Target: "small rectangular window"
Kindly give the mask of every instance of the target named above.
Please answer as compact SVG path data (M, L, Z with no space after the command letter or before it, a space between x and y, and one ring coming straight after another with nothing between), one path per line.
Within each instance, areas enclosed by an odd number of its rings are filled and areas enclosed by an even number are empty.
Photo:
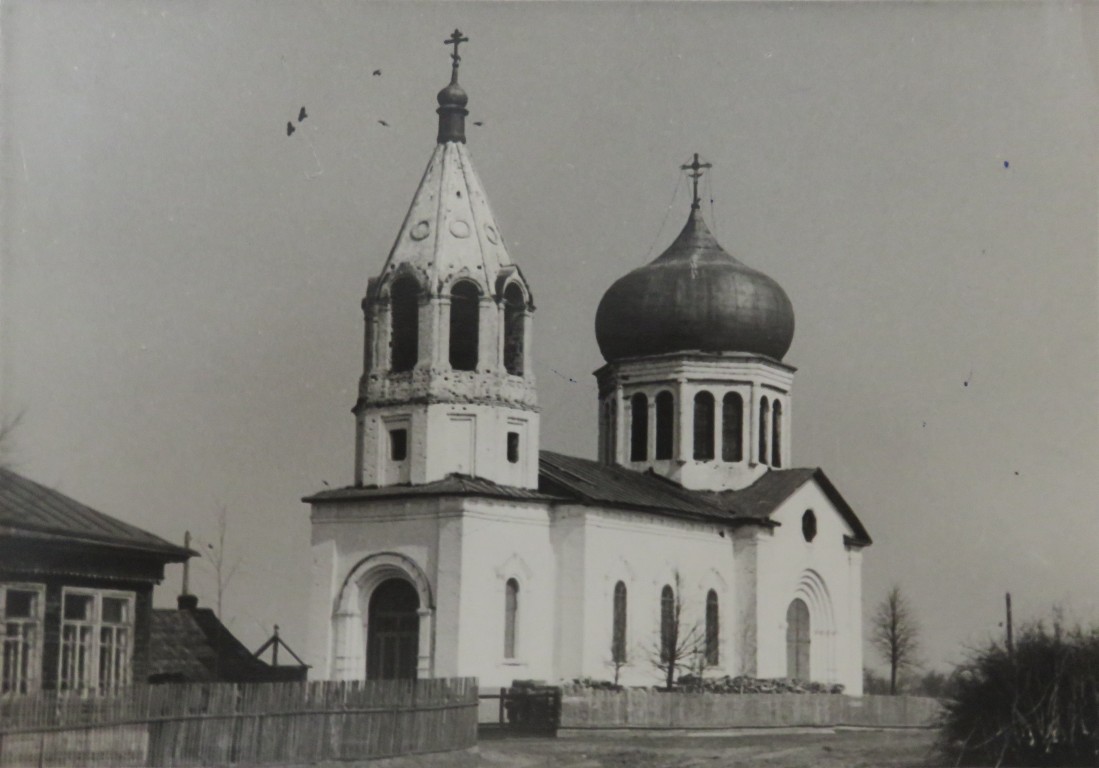
M404 461L407 457L407 429L394 429L389 431L390 441L390 459L394 461Z
M520 436L518 432L508 432L507 437L507 460L511 463L518 463L519 459L520 440Z

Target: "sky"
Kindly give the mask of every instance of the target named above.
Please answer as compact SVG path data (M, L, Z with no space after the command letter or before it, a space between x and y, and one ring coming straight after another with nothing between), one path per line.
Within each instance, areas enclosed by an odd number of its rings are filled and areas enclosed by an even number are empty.
M469 94L468 146L512 257L524 270L535 299L533 354L542 414L542 447L592 458L596 452L595 308L612 281L657 256L683 226L690 200L679 166L697 152L714 167L703 180L704 215L727 251L781 283L794 305L793 465L823 467L875 538L864 556L864 615L899 584L920 623L923 661L942 670L1002 631L1005 592L1012 593L1016 623L1048 617L1056 604L1073 621L1099 624L1099 479L1099 3L707 3L11 2L0 4L0 417L19 419L6 455L14 470L177 543L189 529L201 548L216 536L218 510L227 511L227 557L240 565L225 593L225 619L246 644L258 647L277 622L291 646L304 653L310 560L307 494L352 482L353 418L362 349L361 301L368 279L381 269L435 142L435 94L450 77L445 39L456 26L471 39L462 49L461 83ZM198 562L191 579L204 605L216 600L209 562ZM174 565L157 591L158 605L174 605L181 570Z

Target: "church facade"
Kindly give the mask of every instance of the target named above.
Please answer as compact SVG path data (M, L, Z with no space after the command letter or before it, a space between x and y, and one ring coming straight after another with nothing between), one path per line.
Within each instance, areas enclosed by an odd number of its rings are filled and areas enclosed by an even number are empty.
M705 166L697 158L687 167L697 190L683 231L660 257L620 278L605 294L596 313L596 336L606 364L598 370L599 457L595 461L540 450L537 390L531 364L534 307L529 286L508 251L465 145L467 95L458 83L460 33L455 32L451 83L438 93L439 138L391 252L364 298L365 342L356 418L354 483L305 498L312 506L312 574L309 652L313 675L324 680L477 675L484 687L506 685L518 677L557 681L584 676L645 685L662 682L670 658L679 672L779 677L841 685L856 696L862 689L861 552L872 541L854 512L820 468L790 468L793 367L782 361L794 334L792 303L777 282L726 254L705 225L698 202L697 181Z

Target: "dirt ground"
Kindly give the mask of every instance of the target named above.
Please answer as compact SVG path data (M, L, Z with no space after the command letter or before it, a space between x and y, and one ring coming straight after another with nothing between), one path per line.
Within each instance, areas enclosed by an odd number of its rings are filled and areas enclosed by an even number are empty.
M355 764L358 768L699 768L730 768L742 766L756 768L893 768L941 765L932 750L936 732L927 730L897 731L847 730L817 730L807 731L733 732L722 735L653 735L640 732L592 735L567 733L556 739L530 738L482 739L476 748L464 752L389 759ZM324 768L349 768L348 764L325 764Z

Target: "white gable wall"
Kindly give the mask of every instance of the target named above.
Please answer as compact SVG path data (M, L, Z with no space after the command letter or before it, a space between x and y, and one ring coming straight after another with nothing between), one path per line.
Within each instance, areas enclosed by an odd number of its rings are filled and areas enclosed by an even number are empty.
M786 642L786 613L791 601L799 597L809 606L811 635L810 656L811 680L844 684L847 694L862 695L862 673L861 590L852 586L861 584L861 553L844 545L844 536L854 533L816 482L810 481L785 500L770 518L781 525L759 537L757 575L757 613L758 629L757 674L762 677L784 677L787 671ZM818 531L812 542L806 542L802 532L802 517L808 509L814 511Z

